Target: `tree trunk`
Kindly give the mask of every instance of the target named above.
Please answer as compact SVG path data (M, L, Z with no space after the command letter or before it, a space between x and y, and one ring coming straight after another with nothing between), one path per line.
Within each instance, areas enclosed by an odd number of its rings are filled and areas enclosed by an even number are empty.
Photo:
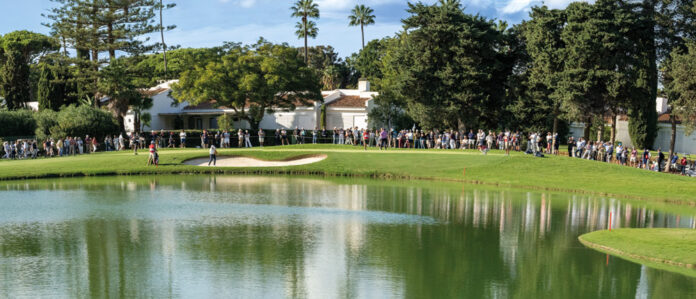
M597 133L597 141L602 141L605 127L604 118L600 116L599 119L598 123L599 127Z
M364 36L364 27L362 23L361 25L362 41L362 49L364 50L365 45Z
M669 152L669 156L667 160L667 166L665 170L665 172L669 172L671 168L672 155L673 156L675 151L676 137L676 133L677 127L676 118L673 113L671 115L670 113L671 132L670 147Z
M165 80L167 77L167 58L166 53L167 49L164 38L163 17L162 18L163 12L163 5L162 0L160 0L159 14L160 22L160 31L162 43L163 50L164 68L164 74Z
M63 48L63 52L64 56L68 57L66 56L70 55L68 53L67 46L67 42L65 36L61 36Z
M304 45L305 59L305 63L308 67L308 35L307 22L307 18L306 14L303 18L304 30Z
M590 138L591 119L589 116L585 121L584 125L585 125L583 133L583 137L585 140L589 140Z
M614 145L616 140L616 131L617 121L617 117L614 113L612 116L611 135L611 137L610 137L612 145Z
M109 61L113 61L116 57L115 55L115 51L114 42L115 44L113 33L113 25L114 24L110 23L107 26L107 45L109 56Z

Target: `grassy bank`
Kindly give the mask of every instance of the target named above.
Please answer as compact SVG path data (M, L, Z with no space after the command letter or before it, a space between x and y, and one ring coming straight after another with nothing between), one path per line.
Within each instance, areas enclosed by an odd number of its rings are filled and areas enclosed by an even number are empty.
M690 229L617 229L610 231L597 231L580 236L579 240L585 245L603 252L652 267L680 273L696 277L696 230Z
M308 165L272 168L211 168L183 165L182 162L189 159L207 156L207 151L200 149L180 149L164 150L160 151L161 163L157 168L145 166L147 157L146 150L136 156L131 152L113 152L71 157L0 162L0 180L55 177L132 174L185 173L270 174L314 174L336 176L352 176L443 180L484 184L508 187L520 187L554 191L573 192L651 200L665 202L696 205L696 181L692 178L652 172L599 162L563 157L537 158L515 152L509 157L498 151L493 151L485 156L476 151L428 150L398 150L380 151L372 149L366 152L356 146L306 145L247 150L243 149L221 149L219 155L241 155L270 160L281 160L303 155L326 154L328 158L320 162Z

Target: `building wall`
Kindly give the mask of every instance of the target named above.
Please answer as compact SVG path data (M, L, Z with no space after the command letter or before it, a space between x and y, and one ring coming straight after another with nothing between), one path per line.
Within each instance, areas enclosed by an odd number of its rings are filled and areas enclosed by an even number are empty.
M294 111L284 112L276 112L272 114L265 114L260 124L261 128L270 130L279 129L294 129L296 128L312 130L319 126L319 121L320 115L318 115L319 108L316 104L313 108L298 108Z
M347 108L343 109L337 108L327 108L327 129L340 128L349 128L356 127L363 129L367 128L367 113L365 109L353 108Z
M696 154L696 132L686 136L686 134L683 126L679 125L678 124L677 129L675 145L675 151L678 153ZM671 125L666 123L658 123L658 131L653 148L656 149L660 148L664 151L668 151L670 146L671 136ZM628 121L617 121L617 133L616 140L622 142L622 144L629 147L633 147L628 128ZM583 123L571 123L570 135L576 137L581 137L583 134ZM594 135L592 139L596 138Z
M174 116L162 116L159 114L174 113L178 113L189 104L185 102L181 103L177 106L172 106L173 100L169 95L171 91L166 91L152 97L153 101L153 107L143 112L151 114L151 121L150 126L145 126L144 131L160 130L164 129L169 130L174 128ZM134 115L130 110L124 118L124 120L126 131L130 132L134 131ZM185 128L189 128L186 125Z

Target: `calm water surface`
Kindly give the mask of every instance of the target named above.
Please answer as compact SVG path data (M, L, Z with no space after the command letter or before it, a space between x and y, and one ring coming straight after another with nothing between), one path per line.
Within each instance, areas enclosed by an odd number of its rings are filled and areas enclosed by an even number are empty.
M0 183L0 298L70 297L117 297L254 298L299 297L322 298L346 297L395 298L696 298L696 278L645 267L584 248L576 239L582 233L605 228L611 211L614 227L696 227L693 211L673 209L671 213L620 200L568 194L529 192L463 185L403 182L387 182L307 178L210 176L162 176L154 177L120 177Z

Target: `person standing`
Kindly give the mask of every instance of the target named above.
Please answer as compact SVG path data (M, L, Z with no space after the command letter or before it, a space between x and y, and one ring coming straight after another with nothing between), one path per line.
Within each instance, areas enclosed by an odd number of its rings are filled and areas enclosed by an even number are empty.
M681 168L681 175L684 176L686 175L686 168L687 162L686 155L684 155L681 159L679 163Z
M362 135L364 150L366 151L368 146L369 140L369 132L366 128L366 130L363 130Z
M156 150L157 152L156 145L156 140L152 140L149 147L149 154L146 166L154 165L157 166L156 155Z
M642 164L643 168L648 169L649 169L649 163L651 156L651 155L648 149L644 149L643 157L642 160Z
M93 153L97 152L97 147L98 145L97 140L96 138L92 138L92 153Z
M215 145L211 146L209 152L210 156L208 164L209 167L212 161L213 166L216 166L216 161L217 151Z
M174 132L170 132L168 140L168 148L175 148L175 141Z
M130 145L134 152L134 156L135 155L139 154L137 152L139 144L139 137L137 133L135 134L133 134L131 140Z
M181 148L185 148L186 146L187 135L185 131L183 130L181 130L180 134L179 132L180 142L180 146Z
M244 131L243 133L242 129L239 129L237 134L238 136L238 147L241 148L244 146Z
M289 139L288 141L287 131L284 129L282 129L280 134L281 138L281 144L282 146L289 145Z
M388 140L388 134L387 132L383 127L380 132L379 138L380 145L379 143L380 150L385 149L383 150L387 150L388 144L387 146Z
M318 128L315 127L314 131L312 133L312 144L316 144L317 142L318 132Z
M262 147L264 146L265 136L265 131L263 129L259 129L258 134L258 140L261 148Z
M657 167L657 171L660 172L662 171L662 163L664 162L665 158L665 156L661 150L661 148L658 149Z
M225 148L229 148L230 146L230 134L226 129L223 134L223 145L220 147Z
M247 148L252 148L252 145L250 141L250 134L248 130L245 130L244 136L245 146Z

